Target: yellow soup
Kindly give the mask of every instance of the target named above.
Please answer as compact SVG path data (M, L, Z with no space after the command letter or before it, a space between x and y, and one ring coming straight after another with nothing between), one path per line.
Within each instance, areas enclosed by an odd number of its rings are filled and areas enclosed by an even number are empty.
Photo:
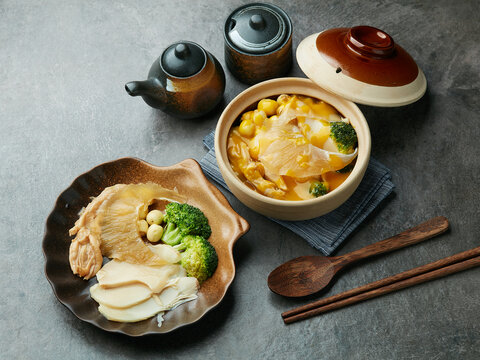
M235 173L247 186L261 194L273 198L287 200L302 200L315 198L326 194L341 185L350 174L357 154L357 139L355 131L348 121L334 107L323 101L305 96L281 94L277 99L262 99L254 110L243 113L239 125L232 127L229 133L227 146L229 161Z

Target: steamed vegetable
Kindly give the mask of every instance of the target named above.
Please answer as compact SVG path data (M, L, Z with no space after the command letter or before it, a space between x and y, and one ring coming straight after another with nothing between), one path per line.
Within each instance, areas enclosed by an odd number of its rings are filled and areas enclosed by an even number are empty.
M200 209L190 205L171 202L166 207L166 212L164 220L166 224L162 238L162 241L169 245L178 245L186 235L197 235L207 239L211 236L211 229L208 223L208 220Z
M341 121L337 122L332 122L331 125L330 136L335 142L340 153L348 154L353 152L357 144L357 136L355 131L351 124L344 122Z
M326 182L315 181L310 185L309 192L309 193L316 197L322 196L328 193L329 190L328 185Z
M204 238L200 236L194 236L188 235L183 240L181 245L177 249L185 249L181 254L181 259L180 263L186 271L188 276L195 277L200 283L212 276L218 265L218 258L214 247Z

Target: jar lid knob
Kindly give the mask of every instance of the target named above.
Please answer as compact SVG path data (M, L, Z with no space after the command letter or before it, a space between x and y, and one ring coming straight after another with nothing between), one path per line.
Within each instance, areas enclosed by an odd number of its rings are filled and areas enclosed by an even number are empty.
M264 29L266 24L265 21L265 20L261 14L255 14L251 16L249 23L252 28L256 30L260 30Z

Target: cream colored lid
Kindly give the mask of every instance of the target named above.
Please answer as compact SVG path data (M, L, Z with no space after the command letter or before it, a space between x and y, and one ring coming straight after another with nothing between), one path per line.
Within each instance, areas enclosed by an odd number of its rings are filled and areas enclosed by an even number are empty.
M393 107L413 103L422 97L426 90L427 83L424 74L407 52L395 43L389 35L378 29L366 26L359 26L352 28L346 28L332 29L308 36L299 45L297 49L297 60L300 67L307 76L319 86L333 93L351 101L362 104L385 107Z

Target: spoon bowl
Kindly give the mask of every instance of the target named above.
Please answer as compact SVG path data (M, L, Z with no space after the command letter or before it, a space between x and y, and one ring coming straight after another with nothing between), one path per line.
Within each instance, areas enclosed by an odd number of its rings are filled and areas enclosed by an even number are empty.
M306 296L319 291L328 285L336 273L335 263L332 258L321 256L302 256L291 260L278 267L269 274L268 281L268 285L271 290L277 294L289 297L297 297ZM288 279L288 286L285 286L285 279Z
M288 297L302 297L316 293L326 287L340 270L354 262L402 248L429 239L446 231L449 226L448 220L444 216L440 216L431 219L415 227L405 231L392 237L370 245L350 253L335 257L318 256L304 256L293 259L281 265L272 271L268 278L268 285L271 291L277 294Z

